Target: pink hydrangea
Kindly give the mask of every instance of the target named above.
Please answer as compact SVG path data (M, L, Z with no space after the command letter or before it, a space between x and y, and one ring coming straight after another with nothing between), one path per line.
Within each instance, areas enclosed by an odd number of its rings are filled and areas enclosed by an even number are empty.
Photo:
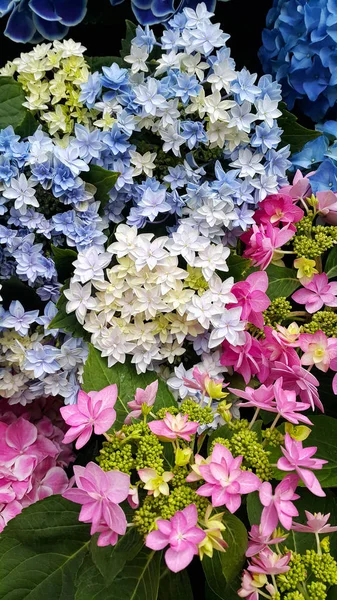
M270 482L263 482L259 489L259 495L261 503L264 507L261 516L261 525L266 535L271 535L278 525L279 521L286 530L290 530L292 526L292 518L298 516L298 511L293 503L300 496L295 493L299 480L297 474L292 474L286 476L276 487L274 491Z
M304 215L304 211L294 203L294 199L290 196L281 191L279 193L268 196L261 202L259 202L259 207L253 216L257 224L264 223L264 224L269 223L276 225L280 223L287 224L295 223L301 220Z
M337 282L329 282L326 273L322 273L320 274L315 274L311 281L304 283L302 288L294 292L292 299L299 304L305 304L306 311L311 314L316 312L321 309L325 305L331 307L337 307Z
M162 420L155 420L148 423L150 430L156 435L163 439L172 440L179 438L183 439L189 442L191 439L191 435L195 434L199 426L199 423L188 421L188 415L179 414L175 416L167 412L165 418Z
M127 474L117 471L112 471L104 472L98 465L93 462L89 462L85 467L74 465L74 472L77 488L69 489L63 493L63 497L71 501L82 505L79 517L79 520L86 523L91 523L91 534L100 532L99 541L99 545L116 544L119 535L124 535L126 531L127 523L124 512L119 504L128 498L130 487L130 478Z
M261 552L268 548L269 546L282 543L286 538L286 536L272 537L270 533L269 534L265 533L262 525L252 525L249 535L248 547L245 555L249 558Z
M291 551L282 556L275 553L268 548L264 550L257 556L252 557L252 563L248 566L248 570L255 574L257 573L267 575L276 575L280 574L285 573L290 570L289 564L291 557Z
M79 391L77 404L69 406L65 406L60 409L63 418L70 427L64 438L64 443L69 443L73 441L77 438L76 447L78 449L82 448L89 440L93 431L98 435L105 433L112 425L116 419L116 411L113 409L117 399L117 384L112 384L98 392L94 391L87 393L82 390Z
M155 400L158 389L158 379L150 384L144 389L138 388L136 389L135 398L127 404L131 411L127 416L125 420L125 424L131 424L132 419L137 419L141 417L143 413L144 407L146 408L145 412L146 414L150 411L150 407L154 405Z
M271 380L281 377L283 381L282 386L284 390L290 391L294 391L304 404L309 404L312 410L315 410L315 407L319 408L324 413L324 408L320 400L318 390L319 382L315 376L307 370L302 367L299 357L296 355L295 361L292 361L292 365L279 361L275 361L272 366L271 371Z
M158 529L149 533L146 538L145 545L152 550L161 550L170 545L165 554L165 561L168 568L175 573L180 571L186 568L198 553L198 544L204 540L206 534L201 528L197 526L198 518L198 513L195 504L191 504L181 511L177 511L173 517L169 520L157 519L156 525Z
M286 432L284 443L285 443L285 448L281 447L283 455L278 461L277 464L278 469L288 472L294 470L305 485L314 495L323 497L326 495L321 486L317 478L311 470L320 470L327 461L321 459L313 458L313 456L317 451L317 447L311 447L303 448L302 442L294 439Z
M241 506L241 495L250 493L257 490L261 484L260 479L254 474L248 471L244 471L240 469L243 458L242 456L234 458L229 450L223 445L216 443L213 450L209 464L200 464L199 469L201 474L206 483L197 489L197 494L203 496L211 496L212 506L216 507L225 505L232 514Z
M292 528L295 531L303 533L322 534L326 534L333 533L337 531L337 526L331 526L328 522L330 517L330 513L324 515L321 513L317 513L313 514L306 510L305 512L307 520L306 524L297 523L293 523Z
M318 369L324 372L328 370L332 361L337 358L337 338L329 338L321 331L319 331L314 334L301 334L299 341L299 345L303 353L301 358L301 362L303 365L310 366L314 365Z
M316 193L316 197L318 201L318 210L328 224L336 226L337 224L337 195L330 190L325 191L321 191Z
M270 300L266 293L268 286L268 275L263 271L250 274L245 280L234 284L231 290L238 302L234 304L228 304L226 308L230 308L240 306L242 307L241 319L249 322L259 328L262 328L264 324L264 320L262 312L268 308L270 304Z
M307 178L315 172L310 172L307 176L303 176L300 170L297 170L294 176L292 184L284 186L280 189L280 192L288 195L295 200L304 199L311 196L312 193L310 180Z
M272 261L275 251L280 248L294 236L296 230L293 225L288 225L280 229L271 225L271 223L266 223L268 224L255 225L241 236L241 239L247 246L243 254L243 256L252 260L252 264L260 267L261 270L265 270Z
M233 366L234 372L239 373L243 377L246 384L250 382L251 378L255 375L261 375L263 379L267 373L268 375L268 366L267 361L263 353L260 341L250 335L247 331L244 332L245 340L244 346L234 346L225 341L222 344L223 351L221 356L220 363L226 367Z

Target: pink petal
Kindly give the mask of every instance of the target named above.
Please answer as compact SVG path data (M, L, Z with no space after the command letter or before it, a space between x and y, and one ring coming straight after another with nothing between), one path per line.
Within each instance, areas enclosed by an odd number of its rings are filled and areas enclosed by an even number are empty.
M109 491L107 495L109 499L112 503L118 504L123 501L128 497L130 485L130 476L124 473L117 471L109 471L105 473L106 478L109 483Z
M168 568L175 573L179 572L187 567L193 559L193 558L196 553L196 548L193 547L193 545L189 545L182 551L178 552L170 548L166 551L165 556L165 561Z
M6 432L6 441L9 446L16 449L21 450L27 448L35 442L37 438L37 428L31 423L25 419L21 417L9 425Z
M245 472L243 471L240 476L239 481L238 479L240 486L240 493L243 494L248 494L253 492L259 489L261 482L259 478L254 474L248 471Z
M259 492L259 496L261 504L266 507L270 505L272 498L273 492L271 484L268 482L264 482L260 487Z
M93 402L93 406L94 405L101 401L103 409L113 408L116 402L118 393L117 385L115 383L104 388L98 392L88 392Z
M321 497L325 497L326 495L321 486L316 476L310 471L302 468L298 468L297 471L298 474L301 478L303 482L310 491L315 495Z
M125 534L127 526L127 522L124 511L122 509L119 505L106 502L102 502L102 507L103 515L106 522L110 529L121 535Z
M198 513L197 508L195 504L191 504L185 508L182 512L186 520L187 524L188 527L192 527L196 525L198 520Z
M75 445L76 449L79 449L83 447L89 440L92 434L93 430L93 429L92 425L87 425L82 431Z
M94 430L97 435L100 435L108 431L115 421L116 419L116 411L110 407L109 409L105 409L101 411L99 415L96 419L94 425Z
M149 548L153 550L161 550L167 546L169 542L168 537L159 531L151 531L147 536L145 541L145 545Z
M86 492L77 488L73 488L65 491L62 495L64 498L76 503L82 504L82 505L86 504L91 501L91 499Z
M275 507L273 503L270 503L269 506L265 506L262 512L261 517L261 525L265 534L265 535L269 536L274 531L278 524L278 514Z
M227 508L232 514L236 512L239 508L241 504L241 496L238 494L230 494L225 504Z

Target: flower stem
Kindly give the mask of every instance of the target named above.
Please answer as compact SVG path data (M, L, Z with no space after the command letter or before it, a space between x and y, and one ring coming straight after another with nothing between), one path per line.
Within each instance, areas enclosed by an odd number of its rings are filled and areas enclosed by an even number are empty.
M254 424L259 414L260 410L259 406L258 408L256 408L255 412L251 421L248 428L250 430Z
M280 414L277 414L272 424L269 429L270 431L274 429L280 417Z
M316 531L315 534L315 535L317 547L317 553L320 557L322 554L322 553L320 541L319 535Z

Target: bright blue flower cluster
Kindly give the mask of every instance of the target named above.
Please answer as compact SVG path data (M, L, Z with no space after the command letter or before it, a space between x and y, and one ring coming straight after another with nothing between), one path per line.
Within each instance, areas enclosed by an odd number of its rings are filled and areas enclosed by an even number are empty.
M315 172L310 177L311 186L313 193L321 191L330 190L337 193L337 121L327 121L323 124L317 125L316 129L322 132L322 135L314 140L307 143L300 152L293 154L291 158L294 167L304 172Z
M330 108L335 107L337 97L336 77L337 54L337 0L275 0L267 16L267 27L262 33L263 45L259 53L264 71L273 75L282 85L282 92L290 110L294 107L295 100L299 101L302 110L316 122L322 119ZM334 108L333 118L336 114L336 109Z

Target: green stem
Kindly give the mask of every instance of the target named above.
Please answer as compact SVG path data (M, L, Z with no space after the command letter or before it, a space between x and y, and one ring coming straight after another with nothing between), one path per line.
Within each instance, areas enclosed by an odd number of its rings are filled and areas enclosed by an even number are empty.
M269 429L271 432L274 429L281 415L279 414L277 414L270 428Z
M317 547L317 553L320 557L322 554L322 553L320 541L319 535L316 531L315 534L315 535Z
M251 421L248 428L250 430L254 424L259 414L260 410L259 406L258 408L256 408L255 412Z

